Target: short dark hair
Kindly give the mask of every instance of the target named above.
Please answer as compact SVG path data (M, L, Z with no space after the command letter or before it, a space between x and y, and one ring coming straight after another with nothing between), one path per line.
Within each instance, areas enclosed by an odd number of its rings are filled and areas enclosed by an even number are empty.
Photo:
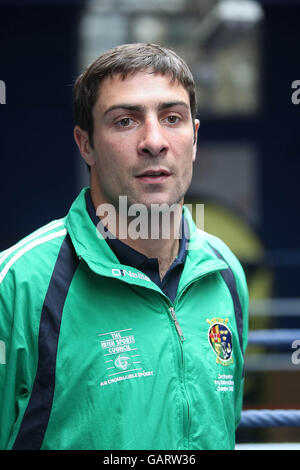
M124 79L129 75L144 70L149 69L154 73L165 75L169 75L172 82L177 81L185 88L189 95L193 125L196 113L196 106L195 83L191 72L187 65L175 52L170 49L154 44L135 43L118 46L105 52L86 68L84 72L78 77L74 85L73 94L74 112L75 124L79 126L88 133L89 141L93 148L93 121L92 110L97 100L101 83L106 77L118 74Z

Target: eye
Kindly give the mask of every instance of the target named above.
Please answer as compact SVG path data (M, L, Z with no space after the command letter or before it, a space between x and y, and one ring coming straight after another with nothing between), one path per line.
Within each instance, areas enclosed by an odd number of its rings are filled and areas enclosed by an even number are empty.
M181 119L178 116L174 115L170 115L166 118L168 123L170 124L174 124L179 123L177 122Z
M133 120L129 118L123 118L117 122L117 125L120 127L129 127L133 122Z

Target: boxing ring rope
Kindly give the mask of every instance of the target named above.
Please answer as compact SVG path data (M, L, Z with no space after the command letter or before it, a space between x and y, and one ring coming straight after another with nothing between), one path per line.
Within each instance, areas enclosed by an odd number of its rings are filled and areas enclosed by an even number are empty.
M246 410L242 411L241 419L240 423L239 428L272 427L300 427L300 410L296 410L292 409L288 410L279 410L281 409L273 410L263 409L261 410Z
M248 345L256 345L269 347L284 348L292 348L292 343L296 340L300 340L300 329L272 329L270 330L261 330L249 331L248 336Z
M251 409L247 410L242 410L241 419L238 429L253 428L282 427L300 427L300 409ZM282 350L289 351L290 357L295 350L294 348L300 348L300 329L265 329L249 331L248 340L248 345L253 345ZM252 316L271 316L282 317L287 316L300 318L300 299L269 299L265 301L253 303L253 308ZM275 446L279 448L290 444L253 444L253 449L261 447ZM247 448L250 444L241 444L236 446L237 449ZM294 364L294 371L300 371L300 364L297 368ZM299 446L299 444L291 444L291 446ZM247 354L245 360L247 369ZM265 358L269 355L265 353ZM300 351L299 353L299 361L300 359ZM263 370L263 366L259 370ZM275 366L273 370L277 370ZM287 370L291 370L290 366Z

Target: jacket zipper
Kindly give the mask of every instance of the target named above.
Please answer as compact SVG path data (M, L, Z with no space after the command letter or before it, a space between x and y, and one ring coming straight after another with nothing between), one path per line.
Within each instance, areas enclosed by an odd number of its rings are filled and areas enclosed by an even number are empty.
M190 408L188 396L187 391L185 386L184 373L184 358L183 343L185 340L184 336L179 323L176 316L174 308L170 306L169 310L177 332L178 336L180 340L181 360L181 379L185 400L184 414L183 423L183 431L184 437L186 434L187 444L187 450L189 447L189 428L190 412Z
M183 425L184 435L186 434L187 445L187 449L189 449L189 437L190 415L190 407L187 390L186 389L184 377L184 359L183 342L186 341L176 315L174 307L170 307L169 310L177 332L177 334L180 340L181 358L181 372L182 370L181 379L182 385L184 393L187 412L184 415L184 423ZM220 268L202 274L188 283L181 292L178 299L186 289L192 284L208 274L215 272L220 270ZM179 300L175 299L175 302Z
M179 337L181 341L182 343L185 339L183 335L182 331L176 316L175 311L173 307L169 307L171 308L169 309L173 320Z

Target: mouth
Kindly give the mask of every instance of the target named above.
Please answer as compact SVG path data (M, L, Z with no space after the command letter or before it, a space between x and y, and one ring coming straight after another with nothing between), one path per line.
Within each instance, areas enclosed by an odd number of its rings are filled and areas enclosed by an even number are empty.
M143 182L148 183L160 183L164 182L171 176L170 172L164 169L150 169L136 176L136 178Z

